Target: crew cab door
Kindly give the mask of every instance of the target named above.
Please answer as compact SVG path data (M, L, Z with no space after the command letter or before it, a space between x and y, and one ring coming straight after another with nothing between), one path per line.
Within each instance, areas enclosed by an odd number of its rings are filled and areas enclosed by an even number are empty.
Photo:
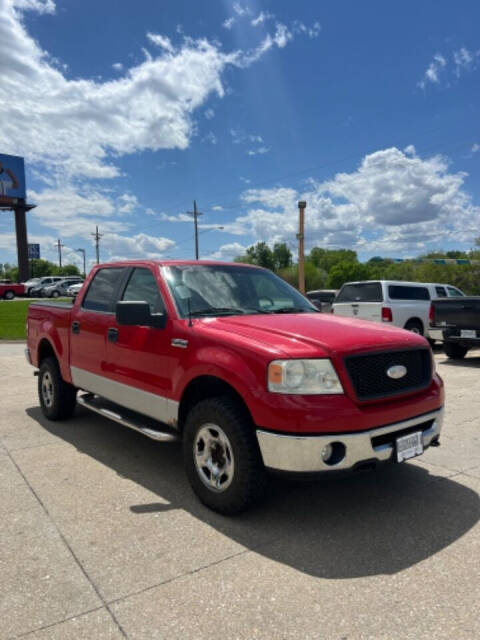
M126 274L126 268L120 267L107 267L97 270L79 307L75 307L71 315L70 338L70 364L73 383L78 387L85 390L100 394L101 381L106 369L106 343L107 329L114 319L114 310L113 305L116 292Z
M176 423L179 404L172 399L172 372L180 356L179 349L172 349L172 320L168 318L164 329L147 326L135 326L119 325L113 314L106 328L106 354L107 365L105 374L108 379L108 391L110 399L124 406L166 423ZM154 273L150 267L132 267L118 296L118 300L131 301L144 301L149 303L151 313L168 313Z

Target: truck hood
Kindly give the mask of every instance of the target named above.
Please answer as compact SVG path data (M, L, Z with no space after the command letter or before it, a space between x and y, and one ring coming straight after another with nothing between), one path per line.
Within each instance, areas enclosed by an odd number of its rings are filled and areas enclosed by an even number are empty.
M209 333L214 332L216 337L231 341L234 335L243 338L242 342L249 344L251 348L271 353L276 351L279 356L298 357L329 357L333 355L345 355L372 350L401 349L427 346L426 340L422 337L407 331L377 323L318 313L303 313L299 314L281 314L234 316L207 318L200 320L203 329Z

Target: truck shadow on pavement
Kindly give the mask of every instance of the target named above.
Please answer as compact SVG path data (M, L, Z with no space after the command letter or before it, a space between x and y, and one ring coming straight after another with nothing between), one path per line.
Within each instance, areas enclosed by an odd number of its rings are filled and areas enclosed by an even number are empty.
M297 482L273 477L265 500L256 508L233 518L226 518L212 512L199 503L191 491L182 466L181 447L177 444L157 443L79 407L74 417L67 422L55 423L45 420L39 408L27 408L27 414L47 431L112 469L123 478L127 478L159 496L159 502L131 505L129 510L141 520L153 513L175 509L182 509L252 551L316 577L339 579L396 573L428 558L457 540L476 524L480 516L480 499L476 492L452 478L436 476L434 469L412 463L384 467L376 471L347 476L340 479L324 479L313 482ZM445 475L455 474L444 469Z

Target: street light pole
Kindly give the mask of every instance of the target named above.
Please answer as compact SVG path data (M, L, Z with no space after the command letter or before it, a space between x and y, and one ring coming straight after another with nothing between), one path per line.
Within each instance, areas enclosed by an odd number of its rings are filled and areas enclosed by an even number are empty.
M86 253L85 249L81 248L79 248L74 251L81 253L82 253L83 259L83 273L84 279L86 276Z
M306 201L298 201L299 213L299 232L297 236L299 242L298 247L298 267L299 289L301 293L305 294L305 285L304 262L304 213L306 206Z

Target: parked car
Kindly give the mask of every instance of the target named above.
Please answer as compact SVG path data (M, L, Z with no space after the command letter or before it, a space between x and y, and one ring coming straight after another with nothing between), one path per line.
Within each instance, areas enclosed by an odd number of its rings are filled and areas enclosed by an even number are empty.
M397 329L320 313L305 297L270 271L251 265L202 261L163 261L144 260L95 265L74 303L34 303L29 306L27 325L27 358L38 370L39 403L45 416L52 421L70 417L77 403L157 441L182 440L185 469L192 488L202 502L218 512L230 514L246 509L260 496L268 470L307 474L351 470L381 462L402 462L438 444L443 420L444 391L442 381L434 369L431 351L422 337Z
M68 287L67 292L66 291L67 296L71 296L74 300L80 291L83 285L83 281L81 282L75 283Z
M7 283L5 284L0 284L0 299L2 298L6 300L10 300L17 296L23 296L25 289L23 284Z
M28 288L28 295L31 297L41 297L43 288L49 286L58 282L64 278L61 276L46 276L41 278L32 286Z
M77 276L72 278L67 278L63 279L58 282L51 285L47 286L42 289L42 297L55 298L61 296L66 296L68 290L70 286L77 284L81 286L83 284L83 280L79 280Z
M25 295L29 296L31 288L32 288L42 279L39 277L34 277L36 278L31 278L24 282L23 284L25 288Z
M338 292L337 290L313 290L307 292L306 295L313 304L321 311L325 313L330 313L334 299Z
M440 297L459 297L464 295L458 288L445 284L425 283L398 281L364 281L347 283L341 288L332 306L333 314L379 322L390 323L395 326L403 328L433 340L429 335L429 312L431 300Z
M439 299L432 302L430 310L430 316L431 334L437 339L442 341L444 350L448 357L454 359L463 359L470 349L480 347L480 297L464 297L453 299Z

